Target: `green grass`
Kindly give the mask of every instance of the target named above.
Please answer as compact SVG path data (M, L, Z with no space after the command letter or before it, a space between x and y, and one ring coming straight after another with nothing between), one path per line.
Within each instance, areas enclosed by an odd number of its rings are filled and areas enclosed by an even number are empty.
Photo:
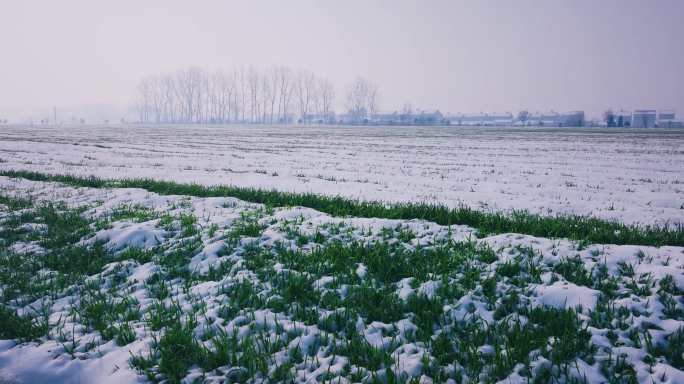
M145 179L129 179L111 180L94 177L82 177L22 171L6 170L0 172L2 176L26 178L30 180L60 182L68 185L95 188L118 187L142 188L159 194L173 194L203 197L232 197L269 206L302 206L312 208L336 216L373 217L395 219L424 219L444 225L462 224L476 228L482 235L512 232L550 238L569 238L584 243L648 245L659 246L663 245L684 246L684 225L673 228L654 226L631 226L595 218L580 216L542 216L523 211L516 211L509 214L482 212L463 206L455 208L425 203L388 203L380 201L365 201L350 199L339 196L327 196L311 193L296 193L231 186L206 186Z
M19 298L26 301L47 295L51 295L82 279L86 275L90 275L99 272L104 265L113 260L113 255L106 252L102 244L96 243L90 247L77 244L81 237L91 232L90 222L82 217L80 209L69 209L62 204L43 202L32 207L32 211L16 215L3 222L3 227L0 231L0 239L7 242L34 240L47 250L43 253L24 255L18 255L0 248L0 284L3 288L0 298L4 303ZM21 231L22 224L33 223L44 225L44 229L40 231ZM39 277L38 274L42 269L51 271L49 278ZM12 203L17 207L19 203Z
M325 223L314 229L306 219L275 219L272 210L245 206L237 220L211 226L193 211L191 201L184 198L180 212L152 211L136 204L118 207L101 222L155 220L170 233L164 242L151 249L129 248L114 253L100 243L80 242L95 235L97 219L59 202L45 203L0 195L0 202L13 209L0 222L0 339L43 342L56 339L60 346L56 352L77 359L97 358L98 346L111 342L122 348L143 337L148 347L130 358L129 365L152 382L181 382L192 368L207 378L223 377L229 382L261 381L289 382L330 360L346 359L341 372L321 372L315 379L324 382L337 382L339 377L366 383L418 382L419 378L392 371L401 367L394 351L419 346L424 373L436 382L469 377L488 384L503 380L515 371L530 382L583 382L571 375L579 358L600 370L610 382L632 382L645 367L616 353L623 346L643 349L648 364L664 363L683 368L684 328L667 334L648 318L683 320L682 290L674 276L659 278L641 272L638 264L620 263L614 270L598 260L590 269L586 264L588 256L571 256L550 260L529 245L495 249L475 241L455 242L446 228L430 241L429 228L409 230L405 225L382 229L360 228L347 224ZM559 309L535 305L533 285L552 284L560 279L600 291L597 307ZM221 260L202 268L190 269L190 261L210 242L222 241ZM15 254L10 245L15 242L31 240L45 247L45 252ZM242 240L261 236L267 228L284 236L272 246ZM142 281L128 280L139 264L153 262L155 270ZM655 302L656 306L630 308L619 304L623 300ZM591 335L604 334L610 346L593 345ZM363 336L374 332L383 337L382 344ZM58 318L53 303L68 303ZM42 309L26 309L40 298ZM411 323L407 329L398 325L405 319ZM23 224L40 224L29 229Z
M15 211L31 207L34 203L28 199L13 197L2 195L0 195L0 205L3 205L7 207L9 211Z
M667 358L673 366L679 369L684 369L684 327L680 327L679 329L666 337L666 344L664 345L658 346L656 353Z
M47 323L43 322L39 322L31 316L27 315L18 315L15 311L0 305L0 340L5 339L17 339L23 341L31 341L36 340L47 334L48 328Z
M138 206L131 204L123 205L116 208L111 212L109 214L107 218L110 221L117 221L130 220L136 222L142 222L154 219L158 216L153 210L147 207L142 206Z

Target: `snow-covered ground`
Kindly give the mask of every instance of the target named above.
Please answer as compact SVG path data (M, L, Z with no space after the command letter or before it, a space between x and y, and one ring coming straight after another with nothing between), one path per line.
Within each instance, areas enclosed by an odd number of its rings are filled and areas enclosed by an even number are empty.
M228 184L294 191L308 191L377 200L434 202L454 206L462 203L482 209L504 210L521 209L549 215L571 213L644 224L682 223L684 219L684 130L668 130L548 128L382 127L340 127L192 126L43 127L3 127L0 133L0 169L17 169L115 178L144 177L208 184Z
M194 198L183 196L161 196L138 189L77 189L56 184L0 177L0 189L4 196L34 199L32 203L64 201L69 208L84 207L83 216L94 222L79 244L88 247L99 241L116 256L132 247L154 251L152 259L142 259L139 253L104 265L99 272L47 296L24 302L22 294L6 303L25 315L49 309L50 336L39 343L0 342L0 382L37 383L71 382L128 383L145 381L143 372L157 376L170 353L185 358L187 351L170 349L163 335L171 329L180 334L188 326L191 337L212 352L224 341L229 347L231 334L241 343L233 364L227 358L206 369L194 363L188 367L186 381L223 382L245 377L253 369L242 353L264 358L267 375L283 374L281 366L298 382L329 380L341 383L387 377L390 371L402 378L431 382L440 374L472 382L492 382L492 377L501 377L501 383L527 383L530 377L586 380L590 382L626 382L630 376L643 383L684 383L683 347L677 344L684 339L684 247L592 245L584 249L578 242L506 233L474 240L472 229L464 226L446 227L419 220L337 218L301 207L269 209L232 198ZM434 260L379 262L369 255L366 262L335 269L332 260L308 260L315 247L359 242L368 246L376 242L391 244L396 252L437 249L449 239L457 243L478 242L472 248L449 245L449 255L433 253ZM17 236L10 245L3 239L1 255L21 254L28 259L52 252L30 236L48 231L41 216L31 216L29 207L16 212L1 206L0 229ZM125 298L135 301L141 315L110 318L113 335L105 338L92 320L96 299L104 297L119 303ZM87 140L80 140L81 155L112 158L110 166L126 161L127 171L137 172L131 165L143 159L124 153L142 154L143 144L129 138L102 153ZM557 329L562 319L543 317L556 312L529 313L535 308L577 309L577 336ZM314 318L278 302L298 288L301 296L313 295ZM181 322L154 329L158 308L178 304L183 315ZM188 243L197 248L180 261L195 274L192 279L175 271L168 260ZM385 288L377 299L389 300L381 304L353 301L355 291ZM346 310L339 305L357 306L354 317L338 328L325 322ZM10 161L47 150L48 144L36 143L33 148L21 143ZM551 335L525 356L517 351L537 334ZM403 308L424 308L425 312L381 313L384 304ZM179 161L192 144L174 146L170 162ZM44 268L29 279L36 283L51 280L51 272ZM438 321L424 326L428 310L439 312ZM56 148L43 155L45 160L58 161ZM237 293L246 283L254 292L243 297ZM130 358L148 358L150 366L138 359L139 375ZM7 286L19 282L7 280L0 293L12 295ZM197 152L188 158L209 165ZM124 328L133 330L131 338L121 337ZM288 159L286 147L274 150ZM126 206L126 216L115 213ZM306 303L303 297L295 295L298 303ZM334 264L346 265L342 256ZM117 168L105 168L108 176ZM257 234L247 225L257 225ZM9 273L3 263L0 272ZM450 266L440 270L440 262ZM150 162L159 161L159 153Z

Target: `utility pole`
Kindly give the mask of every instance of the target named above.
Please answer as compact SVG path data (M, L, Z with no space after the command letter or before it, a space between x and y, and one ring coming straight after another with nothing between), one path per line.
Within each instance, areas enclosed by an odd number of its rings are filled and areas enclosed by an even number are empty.
M53 111L54 125L57 126L57 115L56 106L53 106Z

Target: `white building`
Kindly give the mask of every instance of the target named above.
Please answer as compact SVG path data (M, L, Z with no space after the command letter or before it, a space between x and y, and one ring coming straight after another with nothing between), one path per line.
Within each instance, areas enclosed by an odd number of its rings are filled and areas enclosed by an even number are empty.
M632 127L645 128L651 128L656 126L657 122L657 115L656 110L635 110L632 114L632 118L631 125Z
M675 110L660 110L658 113L658 117L657 126L667 128L680 128L684 125L683 122L675 119Z
M585 125L585 115L583 111L573 111L564 113L549 112L551 113L534 114L529 116L527 121L527 125L549 126L562 127L580 127Z
M530 114L527 119L526 125L539 126L557 126L560 119L560 114L553 112L547 113L540 113Z
M491 125L498 126L510 126L514 123L514 118L513 114L509 113L504 113L502 114L491 114L487 116L486 123Z
M442 114L439 110L417 110L413 112L401 112L397 111L385 112L379 112L372 115L370 119L370 123L378 125L433 125L446 124L447 122Z
M510 113L486 113L482 114L460 114L448 116L444 119L453 125L476 126L511 126L514 122L514 116Z

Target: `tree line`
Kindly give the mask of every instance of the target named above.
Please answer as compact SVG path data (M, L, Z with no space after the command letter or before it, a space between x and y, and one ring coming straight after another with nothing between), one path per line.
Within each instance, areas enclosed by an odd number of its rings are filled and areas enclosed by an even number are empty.
M251 66L222 70L210 71L197 67L191 67L165 74L146 77L140 81L136 91L135 108L140 122L149 123L243 123L268 124L302 122L333 123L338 121L334 111L336 93L332 82L305 70L294 70L284 65L263 69ZM349 85L346 95L347 118L363 120L377 111L378 86L363 78L358 78Z

